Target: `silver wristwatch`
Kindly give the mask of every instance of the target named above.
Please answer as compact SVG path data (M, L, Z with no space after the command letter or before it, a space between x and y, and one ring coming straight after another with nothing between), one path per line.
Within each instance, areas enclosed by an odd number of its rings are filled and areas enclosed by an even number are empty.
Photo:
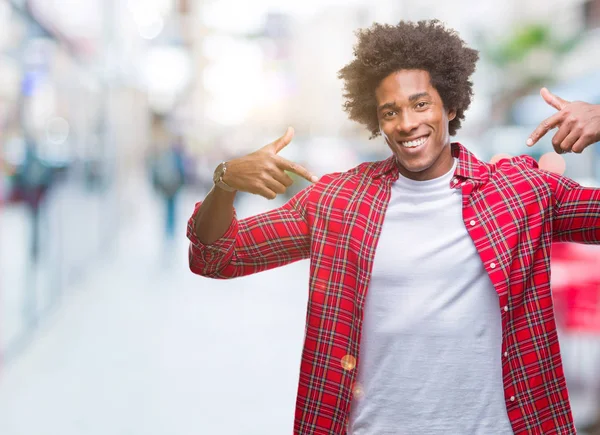
M223 180L223 177L227 171L227 167L226 162L221 162L215 170L213 176L213 181L216 186L226 191L230 192L234 192L237 190L226 184Z

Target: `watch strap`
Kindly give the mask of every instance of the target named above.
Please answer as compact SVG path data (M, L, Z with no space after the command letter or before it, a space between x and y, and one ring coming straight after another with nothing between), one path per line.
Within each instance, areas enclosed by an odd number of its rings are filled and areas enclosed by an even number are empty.
M223 177L227 170L227 162L222 162L217 168L215 172L215 176L213 180L215 185L220 188L226 191L231 192L235 192L236 190L223 181Z

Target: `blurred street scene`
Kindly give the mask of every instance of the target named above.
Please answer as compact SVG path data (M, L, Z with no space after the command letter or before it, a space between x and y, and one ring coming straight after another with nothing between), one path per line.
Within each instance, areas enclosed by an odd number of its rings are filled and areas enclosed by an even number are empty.
M381 139L369 141L366 129L347 120L337 71L351 59L356 29L378 22L439 18L482 54L475 79L475 99L456 138L484 161L499 153L541 155L552 151L550 133L531 149L524 142L534 128L555 111L538 96L542 85L564 99L600 103L600 0L349 0L261 1L223 0L0 0L0 237L0 435L170 434L275 435L291 433L307 301L308 264L304 262L226 283L193 276L187 266L186 224L195 204L211 189L213 169L223 161L255 150L282 135L289 124L296 129L295 139L281 154L319 175L348 169L363 161L387 158L389 150ZM566 373L579 434L600 434L600 247L560 245L553 251L553 283ZM566 175L585 185L600 186L600 145L593 145L582 155L566 155ZM238 195L238 216L249 216L281 204L286 198L269 201L248 195ZM288 198L307 184L300 180L288 191Z

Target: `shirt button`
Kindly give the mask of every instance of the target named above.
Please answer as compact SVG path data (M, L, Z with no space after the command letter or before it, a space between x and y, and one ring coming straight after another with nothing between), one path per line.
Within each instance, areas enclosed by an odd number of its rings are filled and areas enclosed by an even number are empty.
M516 400L514 396L511 396L510 401L513 402Z
M471 226L475 226L476 225L476 221L475 220L471 220L470 223Z
M459 181L458 180L457 178L453 178L452 181L453 184L455 184Z
M505 306L504 309L505 312L508 312L509 311L509 307L507 306Z
M508 352L504 352L504 357L508 357Z
M490 265L491 268L494 269L496 268L496 264L492 262Z

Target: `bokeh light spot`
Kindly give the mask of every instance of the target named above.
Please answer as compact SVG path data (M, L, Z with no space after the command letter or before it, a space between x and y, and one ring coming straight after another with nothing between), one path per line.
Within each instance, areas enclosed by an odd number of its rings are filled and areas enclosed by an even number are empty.
M341 363L343 369L349 371L354 370L356 366L356 358L350 355L347 355L342 358Z
M69 136L70 128L68 121L63 118L59 117L53 117L48 120L46 126L46 134L48 141L52 144L61 144L65 142Z
M356 382L353 389L353 394L354 398L358 400L363 399L365 394L363 386L360 383Z

